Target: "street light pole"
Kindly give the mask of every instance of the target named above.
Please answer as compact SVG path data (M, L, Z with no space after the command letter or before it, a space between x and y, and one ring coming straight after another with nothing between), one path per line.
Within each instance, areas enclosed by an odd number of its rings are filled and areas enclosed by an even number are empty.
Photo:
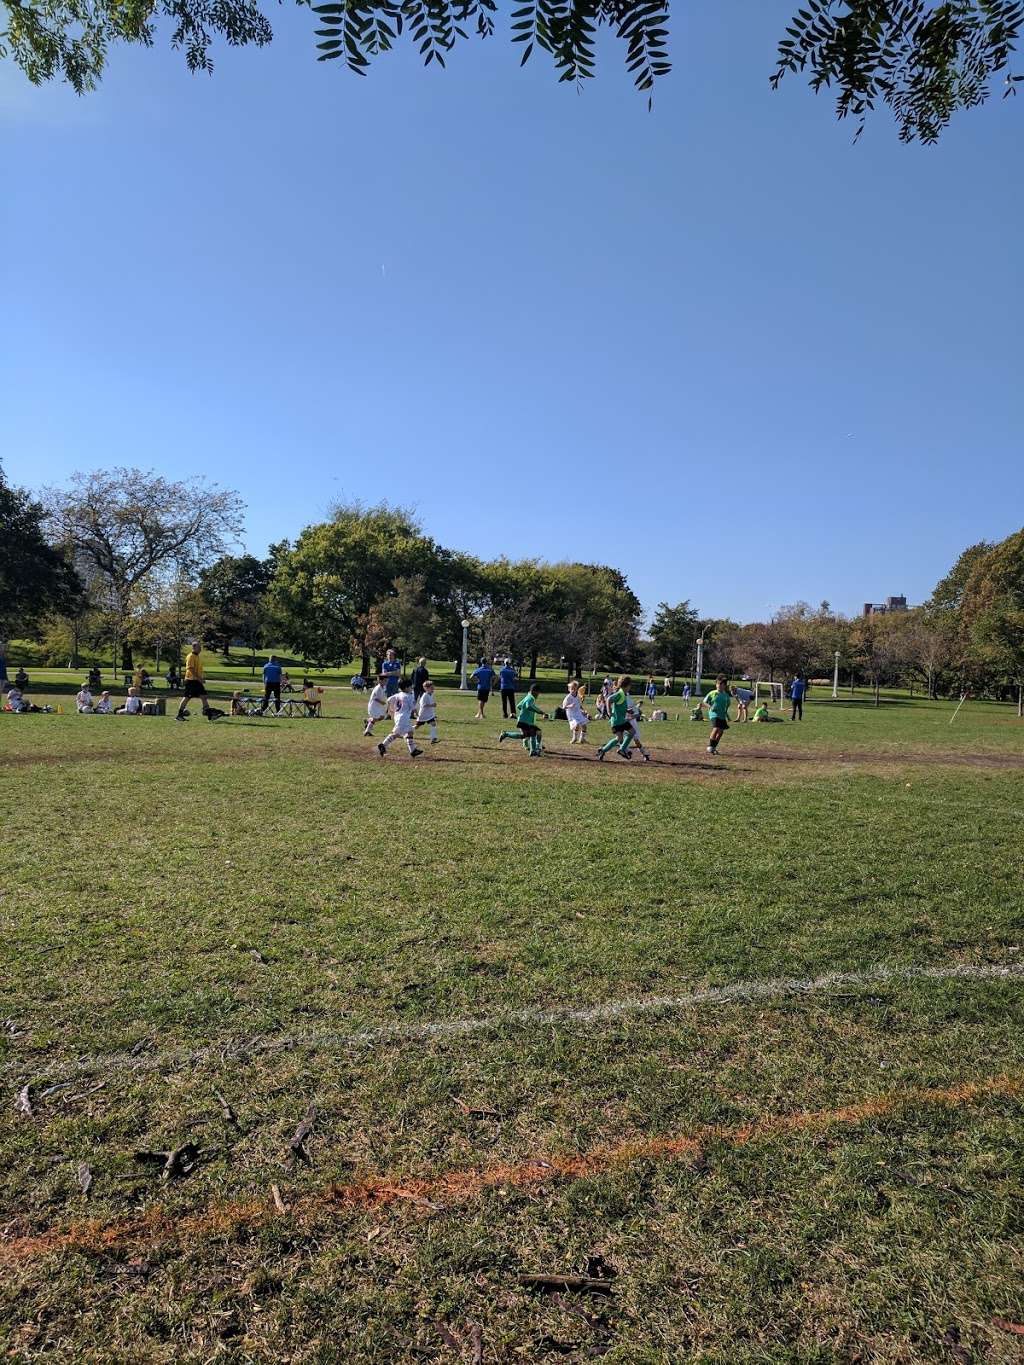
M460 691L468 691L468 633L470 622L468 619L462 619L461 624L463 633L462 640L462 654Z
M696 700L700 701L701 693L701 681L703 665L703 660L704 640L702 635L696 642L696 666L695 689Z
M833 700L838 699L839 677L839 669L840 651L836 650L834 653L834 674L832 696Z

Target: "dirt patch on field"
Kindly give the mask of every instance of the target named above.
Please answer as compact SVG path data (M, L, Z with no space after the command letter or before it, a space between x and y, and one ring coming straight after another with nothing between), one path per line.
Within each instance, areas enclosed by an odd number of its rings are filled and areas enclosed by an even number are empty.
M191 1214L177 1214L158 1205L137 1216L82 1220L66 1228L19 1232L9 1225L0 1242L0 1263L11 1265L69 1251L101 1256L123 1248L148 1248L224 1236L282 1219L307 1232L336 1219L407 1204L430 1213L473 1202L494 1189L538 1190L553 1183L591 1178L642 1162L698 1160L711 1145L725 1144L736 1147L853 1125L920 1106L965 1107L993 1097L1018 1097L1023 1087L1019 1076L991 1076L950 1088L920 1088L876 1096L834 1109L773 1114L738 1126L709 1125L689 1133L634 1138L570 1155L541 1152L525 1160L458 1169L420 1178L380 1173L346 1184L337 1184L295 1197L290 1206L265 1200L218 1200Z

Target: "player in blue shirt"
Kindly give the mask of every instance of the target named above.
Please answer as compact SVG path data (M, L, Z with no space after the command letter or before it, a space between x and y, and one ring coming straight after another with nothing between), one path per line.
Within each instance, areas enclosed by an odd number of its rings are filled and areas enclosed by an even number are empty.
M384 675L386 695L389 699L398 692L402 674L402 662L398 659L394 649L389 647L381 664L379 672Z
M476 684L477 690L478 710L475 719L485 719L485 707L488 700L495 675L495 670L482 659L479 666L471 675Z
M504 663L499 672L499 682L503 712L503 718L515 719L517 714L516 695L517 670L513 667L509 659L505 659Z

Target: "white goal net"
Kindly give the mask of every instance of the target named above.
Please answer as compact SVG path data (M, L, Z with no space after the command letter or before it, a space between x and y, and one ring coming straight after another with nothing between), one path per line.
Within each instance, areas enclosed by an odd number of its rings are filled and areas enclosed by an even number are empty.
M754 705L759 705L763 697L769 706L773 706L780 710L784 708L785 701L784 694L784 687L783 683L757 680L754 685Z

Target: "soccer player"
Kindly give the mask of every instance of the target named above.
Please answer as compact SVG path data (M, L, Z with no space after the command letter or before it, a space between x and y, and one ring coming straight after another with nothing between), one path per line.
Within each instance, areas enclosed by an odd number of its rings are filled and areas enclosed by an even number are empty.
M517 707L517 731L501 731L498 736L498 743L511 738L521 738L526 749L531 757L540 756L542 751L541 732L537 723L538 718L548 719L547 713L537 708L537 698L540 688L539 683L533 683Z
M634 737L633 726L628 714L630 702L629 692L633 681L627 674L618 679L617 688L607 697L607 703L610 713L609 719L613 733L612 738L596 752L597 760L603 760L607 752L616 747L620 756L626 759L632 758L629 749Z
M439 741L437 730L437 705L434 687L434 683L428 679L425 683L416 705L415 718L415 729L426 725L430 726L430 736L431 744L436 745Z
M630 697L627 712L627 716L630 722L633 739L633 747L639 750L644 760L649 763L651 755L649 751L643 746L639 726L643 718L642 711L642 702L635 705Z
M470 677L476 682L477 692L478 709L474 719L485 719L485 707L488 700L496 671L484 659Z
M203 714L209 721L216 718L209 705L204 682L204 667L201 656L201 644L195 640L186 658L184 677L184 691L175 719L182 722L188 719L187 705L190 700L196 698L200 700ZM223 714L217 711L217 715Z
M415 744L414 739L415 724L413 718L415 699L407 679L403 678L399 681L398 689L388 700L388 711L393 721L393 731L377 747L379 755L384 758L391 743L398 739L405 739L410 758L418 757L422 752Z
M517 707L515 687L517 679L517 672L510 659L506 658L499 672L499 683L504 719L515 719Z
M716 755L719 742L725 730L729 728L728 715L732 697L725 677L719 677L716 681L716 688L707 694L703 704L707 706L712 725L707 751L712 756Z
M588 715L584 708L580 688L580 683L576 680L571 680L568 685L567 693L561 704L569 724L570 732L570 744L585 744L587 727L589 719Z
M364 737L372 737L374 724L386 718L388 711L388 697L386 686L385 675L382 673L377 675L377 682L370 694L367 705L367 720L364 730Z

